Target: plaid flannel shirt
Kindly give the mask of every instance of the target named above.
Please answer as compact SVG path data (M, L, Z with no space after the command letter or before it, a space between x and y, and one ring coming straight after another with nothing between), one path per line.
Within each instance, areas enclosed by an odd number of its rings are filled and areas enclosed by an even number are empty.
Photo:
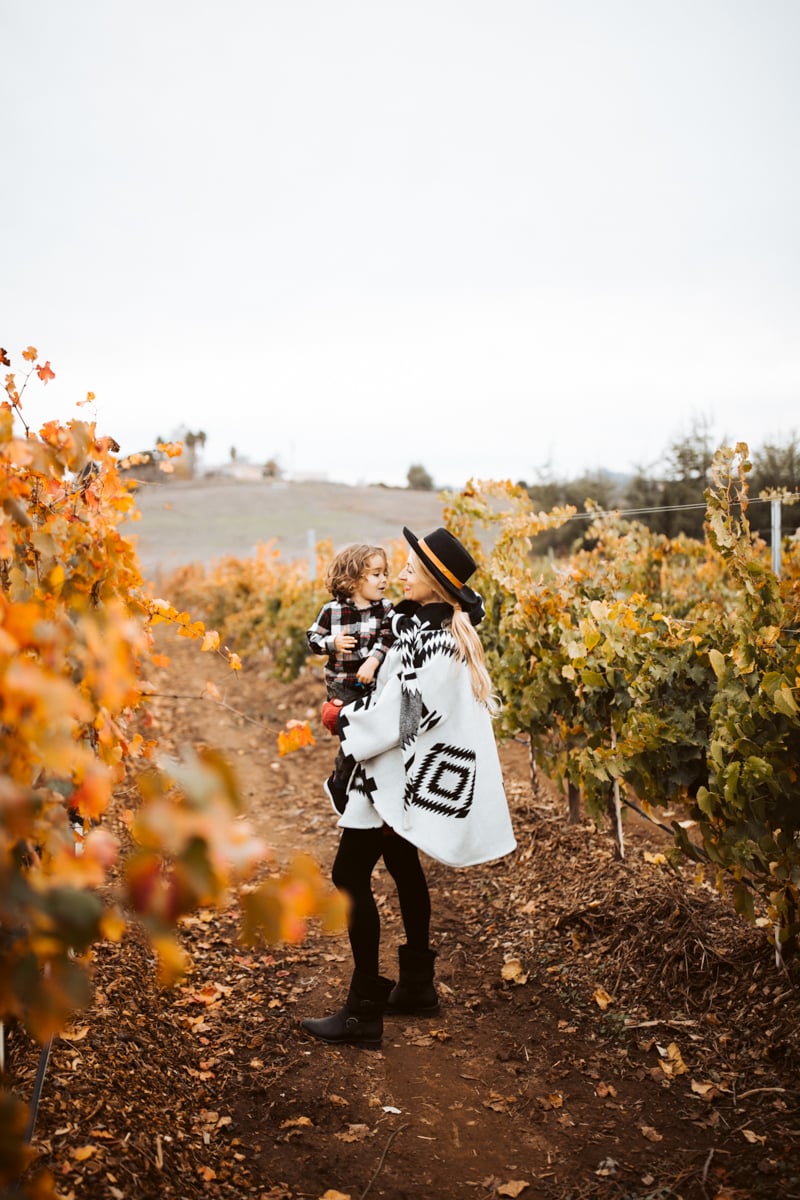
M348 600L334 599L323 606L307 633L308 646L313 653L326 656L325 681L328 688L333 683L341 683L353 686L357 683L357 672L366 658L372 656L382 663L395 638L390 627L394 610L388 600L373 601L367 608L358 608ZM338 652L334 645L334 638L339 634L354 636L358 641L351 651Z

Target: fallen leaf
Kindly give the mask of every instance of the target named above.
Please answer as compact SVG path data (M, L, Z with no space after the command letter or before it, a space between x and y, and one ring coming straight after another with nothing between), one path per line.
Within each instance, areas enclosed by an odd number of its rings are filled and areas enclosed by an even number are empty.
M688 1070L683 1060L677 1044L673 1042L667 1047L665 1057L660 1061L660 1065L666 1074L672 1076L676 1076L687 1072Z
M306 1116L302 1116L295 1118L286 1120L281 1123L280 1128L281 1129L303 1127L313 1127L313 1122Z
M349 1125L347 1130L334 1134L337 1139L348 1143L362 1140L371 1135L370 1129L368 1125L361 1123L355 1123Z
M517 959L506 961L501 970L501 975L504 980L519 985L526 983L528 978L527 974L523 969L521 962Z
M594 989L593 998L600 1009L605 1011L609 1005L613 1003L613 998L600 985Z
M756 1134L753 1130L745 1129L741 1131L747 1141L752 1144L765 1144L766 1140L767 1140L766 1135L761 1136Z
M693 1079L691 1081L691 1091L695 1094L706 1100L710 1100L719 1094L719 1090L713 1082L708 1081L700 1081Z
M597 1086L596 1091L596 1095L601 1098L605 1098L609 1096L616 1097L617 1092L613 1085L607 1084L604 1082L600 1082Z
M514 1198L520 1195L522 1191L529 1187L529 1182L522 1180L510 1181L498 1187L497 1192L498 1196L510 1197Z
M489 1092L489 1098L483 1102L483 1106L493 1111L500 1112L509 1112L509 1106L517 1102L518 1097L514 1095L505 1096L493 1090Z
M76 1160L81 1162L86 1160L93 1156L97 1149L97 1147L93 1145L84 1145L84 1146L77 1148L73 1151L73 1156Z
M334 1189L328 1189L320 1198L320 1200L351 1200L350 1194L342 1193Z
M659 1133L651 1126L644 1125L639 1127L643 1136L648 1140L652 1142L659 1142L663 1140L663 1136Z
M546 1096L537 1097L537 1100L541 1107L547 1111L563 1107L563 1095L559 1093L553 1093Z

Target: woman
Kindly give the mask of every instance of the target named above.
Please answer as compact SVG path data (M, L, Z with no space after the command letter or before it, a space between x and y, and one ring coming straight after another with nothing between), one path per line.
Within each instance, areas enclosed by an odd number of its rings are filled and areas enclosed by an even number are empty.
M339 822L342 834L332 873L333 883L351 898L349 934L355 969L345 1005L330 1018L303 1020L303 1029L324 1041L377 1047L381 1044L384 1012L428 1016L438 1011L438 999L433 982L435 952L429 945L431 903L418 850L450 866L462 867L496 859L514 850L515 844L491 722L497 707L475 626L484 614L481 599L467 584L477 565L455 536L440 527L421 540L404 527L411 552L402 574L406 601L395 621L396 641L379 670L375 692L344 707L324 706L325 726L340 734L342 750L356 763L349 782L346 808ZM371 886L372 871L381 856L396 885L407 943L399 948L399 981L396 985L379 974L380 921Z

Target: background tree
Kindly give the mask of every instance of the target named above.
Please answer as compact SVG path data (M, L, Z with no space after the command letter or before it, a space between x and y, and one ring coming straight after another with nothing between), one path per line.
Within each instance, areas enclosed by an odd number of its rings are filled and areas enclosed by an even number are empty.
M568 480L560 480L551 476L549 466L537 471L538 481L530 486L523 484L534 506L538 511L549 512L556 508L573 507L580 513L586 511L588 507L598 507L604 511L622 506L621 479L602 469ZM532 540L533 553L541 554L551 551L561 553L583 545L585 529L589 522L576 517L558 528L546 530Z
M430 491L434 489L434 482L432 477L422 464L412 464L409 468L407 475L407 482L409 489L416 490Z
M639 468L624 491L624 507L630 509L658 509L662 511L638 513L637 519L654 531L672 538L681 533L697 538L702 538L705 515L705 491L709 484L709 474L715 450L708 420L703 418L696 420L687 434L671 443L662 457L663 466L656 475L657 468Z
M752 455L753 468L749 477L750 498L758 497L762 492L783 489L795 493L800 492L800 441L796 433L792 433L785 444L766 443ZM751 528L765 538L769 538L771 523L770 505L757 503L751 505L748 515ZM792 520L784 520L784 534L789 533L797 522L796 517Z
M283 475L283 469L280 464L279 460L275 457L270 457L264 464L262 471L263 478L268 479L281 479Z
M187 452L186 459L189 473L192 478L195 476L196 472L198 448L202 449L205 445L206 441L206 433L202 430L198 430L196 433L188 430L183 437L183 441Z

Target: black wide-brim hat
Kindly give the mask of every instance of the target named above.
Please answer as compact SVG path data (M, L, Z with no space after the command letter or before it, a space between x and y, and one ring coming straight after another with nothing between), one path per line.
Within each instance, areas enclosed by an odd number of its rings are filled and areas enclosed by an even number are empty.
M467 585L467 580L477 571L477 563L457 538L441 526L420 539L405 526L402 533L420 561L446 592L454 597L465 611L469 611L482 604L480 596Z

